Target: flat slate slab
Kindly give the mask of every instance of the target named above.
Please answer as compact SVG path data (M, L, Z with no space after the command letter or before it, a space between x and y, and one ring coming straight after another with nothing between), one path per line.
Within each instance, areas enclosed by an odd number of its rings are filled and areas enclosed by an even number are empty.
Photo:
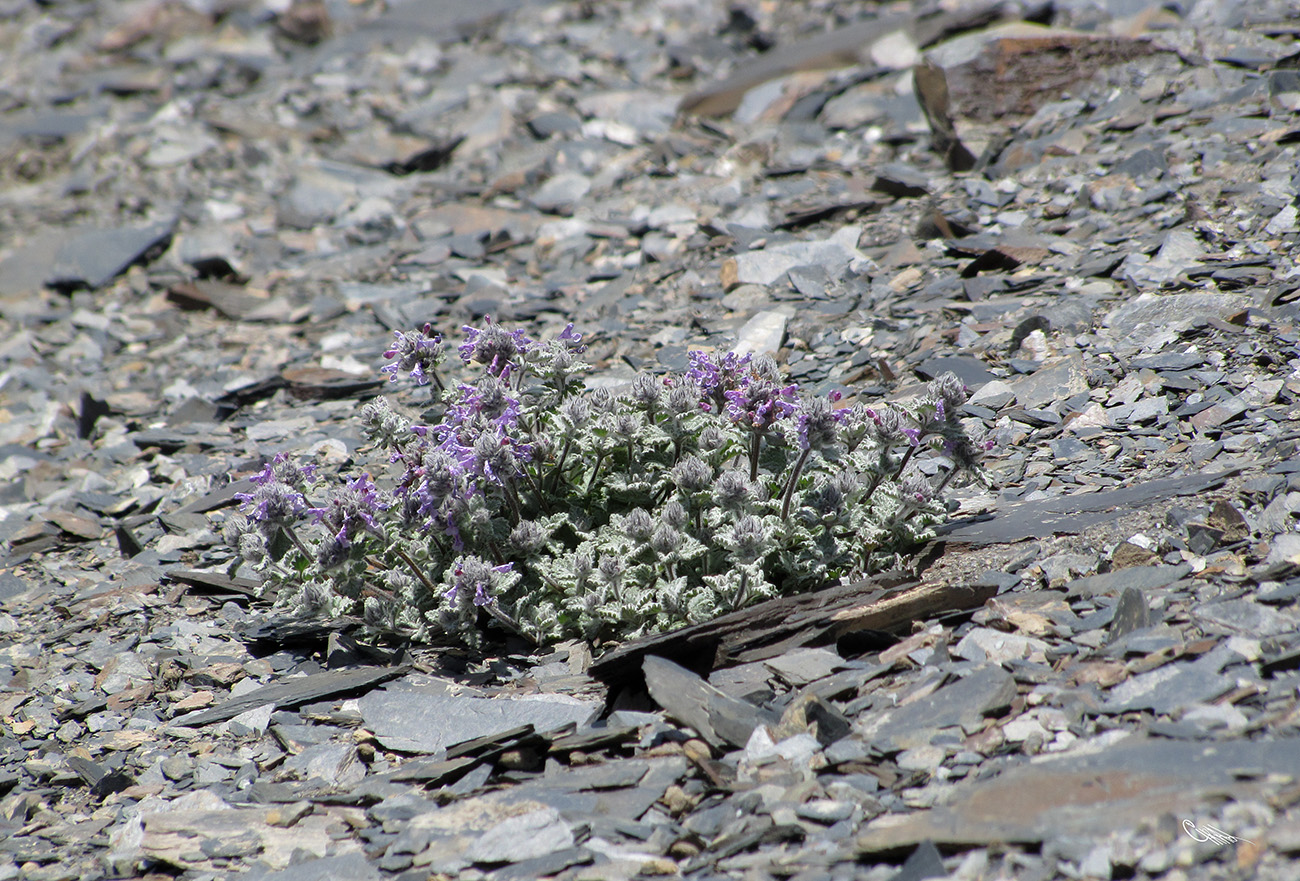
M1213 474L1196 474L1152 480L1121 488L1013 504L981 518L954 522L938 528L940 540L951 543L965 543L978 546L1013 542L1059 534L1071 534L1114 518L1116 511L1133 510L1141 506L1176 497L1196 495L1220 485L1236 472L1224 471Z
M153 222L144 226L85 231L65 241L57 256L47 284L58 289L99 288L151 253L160 253L170 241L177 221L173 218Z
M270 704L278 708L296 706L334 695L356 691L405 674L411 670L409 666L391 667L366 667L317 673L273 683L225 702L215 707L186 714L172 720L171 725L198 726L231 719L249 710Z
M1261 784L1254 778L1267 774L1300 775L1300 740L1200 743L1134 737L1091 753L1027 762L993 778L960 785L949 805L903 817L892 816L870 824L856 842L863 855L907 849L929 840L942 845L970 845L1041 842L1068 828L1073 835L1096 836L1132 831L1166 813L1191 818L1212 798L1247 798L1258 791Z
M539 734L571 725L584 726L599 713L602 704L557 694L488 698L435 694L416 686L392 688L367 694L358 700L358 708L367 727L386 748L415 753L441 753L451 746L529 725Z

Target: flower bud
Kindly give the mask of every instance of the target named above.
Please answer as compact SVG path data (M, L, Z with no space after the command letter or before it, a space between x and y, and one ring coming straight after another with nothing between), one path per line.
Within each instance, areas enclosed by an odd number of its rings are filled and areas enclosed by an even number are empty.
M642 508L635 508L624 517L622 529L625 535L634 542L644 542L648 540L653 532L655 524L650 514Z
M720 475L713 488L713 496L717 505L724 510L735 512L742 510L748 505L753 497L753 490L749 481L745 475L737 470L729 470Z
M668 502L663 508L661 512L661 520L675 530L681 530L687 525L688 519L688 514L684 506L678 500L674 499Z
M659 557L668 557L680 547L682 537L680 532L672 527L667 523L660 523L650 538L649 544Z
M671 476L678 489L684 493L691 494L701 492L709 487L713 480L713 470L697 456L689 455L680 460L671 470Z

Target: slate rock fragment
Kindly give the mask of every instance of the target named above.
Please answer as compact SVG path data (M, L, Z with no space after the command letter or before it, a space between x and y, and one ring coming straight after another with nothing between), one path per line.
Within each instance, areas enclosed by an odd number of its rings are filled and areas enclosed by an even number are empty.
M1131 590L1141 593L1162 588L1177 581L1191 571L1190 565L1184 563L1172 566L1167 565L1132 567L1073 580L1065 586L1069 595L1086 597L1119 594Z
M1220 319L1241 311L1250 305L1246 299L1237 294L1209 293L1196 293L1163 294L1143 293L1114 309L1106 315L1104 323L1121 347L1122 352L1135 352L1140 350L1152 336L1158 333L1175 334L1187 329L1197 322L1209 319Z
M572 848L575 842L571 827L554 808L542 808L505 819L485 831L466 851L466 856L471 862L481 865L496 865L534 859Z
M1238 776L1242 769L1261 768L1277 774L1295 766L1300 744L1295 741L1200 743L1129 737L1102 750L1021 764L989 779L962 783L944 807L914 813L899 822L870 824L856 842L863 854L897 851L931 839L937 844L1033 843L1048 840L1067 828L1072 835L1106 835L1118 828L1132 829L1155 816L1193 812L1217 797L1248 798L1261 790L1257 780Z
M81 289L99 289L137 262L145 262L162 254L170 243L177 219L167 218L142 226L84 231L65 241L59 251L46 283L50 287L65 293Z
M1151 612L1141 590L1130 585L1125 587L1121 593L1110 629L1110 640L1113 641L1136 630L1149 626L1152 622Z
M1086 367L1082 356L1072 355L1053 363L1047 364L1027 376L1020 377L1009 384L1017 402L1027 410L1035 410L1087 391L1089 387Z
M410 670L408 666L366 667L313 674L270 684L244 695L233 698L215 707L186 714L171 721L174 726L198 726L232 719L240 714L268 704L278 707L296 706L336 694L356 691L404 674Z
M931 130L933 149L943 157L949 170L955 172L967 171L975 167L976 158L960 140L952 117L947 79L942 68L927 59L913 67L913 79L914 91Z
M954 373L968 388L977 389L990 382L995 381L993 374L989 372L986 364L980 359L967 356L947 356L925 360L914 369L922 379L930 380L948 372Z
M997 664L989 664L929 695L868 720L859 720L863 735L884 749L895 751L929 745L933 736L941 729L958 728L972 734L981 727L984 717L1009 705L1017 690L1014 678Z
M776 723L776 717L747 702L726 695L681 666L654 655L646 655L642 667L650 695L673 718L694 729L707 741L715 746L729 745L743 748L756 726Z
M479 738L489 738L527 725L541 733L572 725L585 725L596 716L599 706L560 694L524 696L517 698L486 698L437 694L416 688L396 687L370 693L359 699L358 706L366 725L386 747L407 752L438 754L457 744Z
M939 535L946 541L982 545L1077 532L1094 524L1113 519L1115 509L1130 510L1135 506L1179 496L1194 495L1221 484L1233 471L1157 479L1115 489L1012 504L992 516L952 522L938 528ZM1099 580L1097 584L1111 584L1107 575L1090 576ZM1080 579L1080 589L1094 589L1091 581Z

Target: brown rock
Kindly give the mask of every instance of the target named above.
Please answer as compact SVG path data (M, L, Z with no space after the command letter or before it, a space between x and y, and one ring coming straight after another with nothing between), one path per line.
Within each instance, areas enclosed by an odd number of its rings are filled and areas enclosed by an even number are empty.
M1111 565L1112 570L1116 570L1140 566L1149 566L1158 563L1158 557L1154 552L1133 543L1126 541L1116 547L1112 554Z

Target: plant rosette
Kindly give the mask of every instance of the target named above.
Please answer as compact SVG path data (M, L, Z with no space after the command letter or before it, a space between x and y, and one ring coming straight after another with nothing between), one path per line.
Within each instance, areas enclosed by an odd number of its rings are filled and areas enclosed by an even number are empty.
M307 615L359 615L370 629L426 640L454 638L476 646L494 626L541 643L577 637L599 645L698 623L767 599L826 587L900 565L947 515L941 496L957 477L979 477L978 450L956 418L968 392L953 374L938 377L912 406L840 406L839 396L804 396L771 358L690 352L690 369L677 376L639 375L623 395L585 387L584 345L571 324L555 339L540 343L489 321L481 328L466 327L458 356L479 374L473 382L446 386L438 369L448 349L432 328L397 334L382 372L431 387L437 418L417 423L380 396L360 409L361 427L375 457L374 472L334 480L281 454L263 468L223 531L236 556L230 571L251 567L279 602Z

